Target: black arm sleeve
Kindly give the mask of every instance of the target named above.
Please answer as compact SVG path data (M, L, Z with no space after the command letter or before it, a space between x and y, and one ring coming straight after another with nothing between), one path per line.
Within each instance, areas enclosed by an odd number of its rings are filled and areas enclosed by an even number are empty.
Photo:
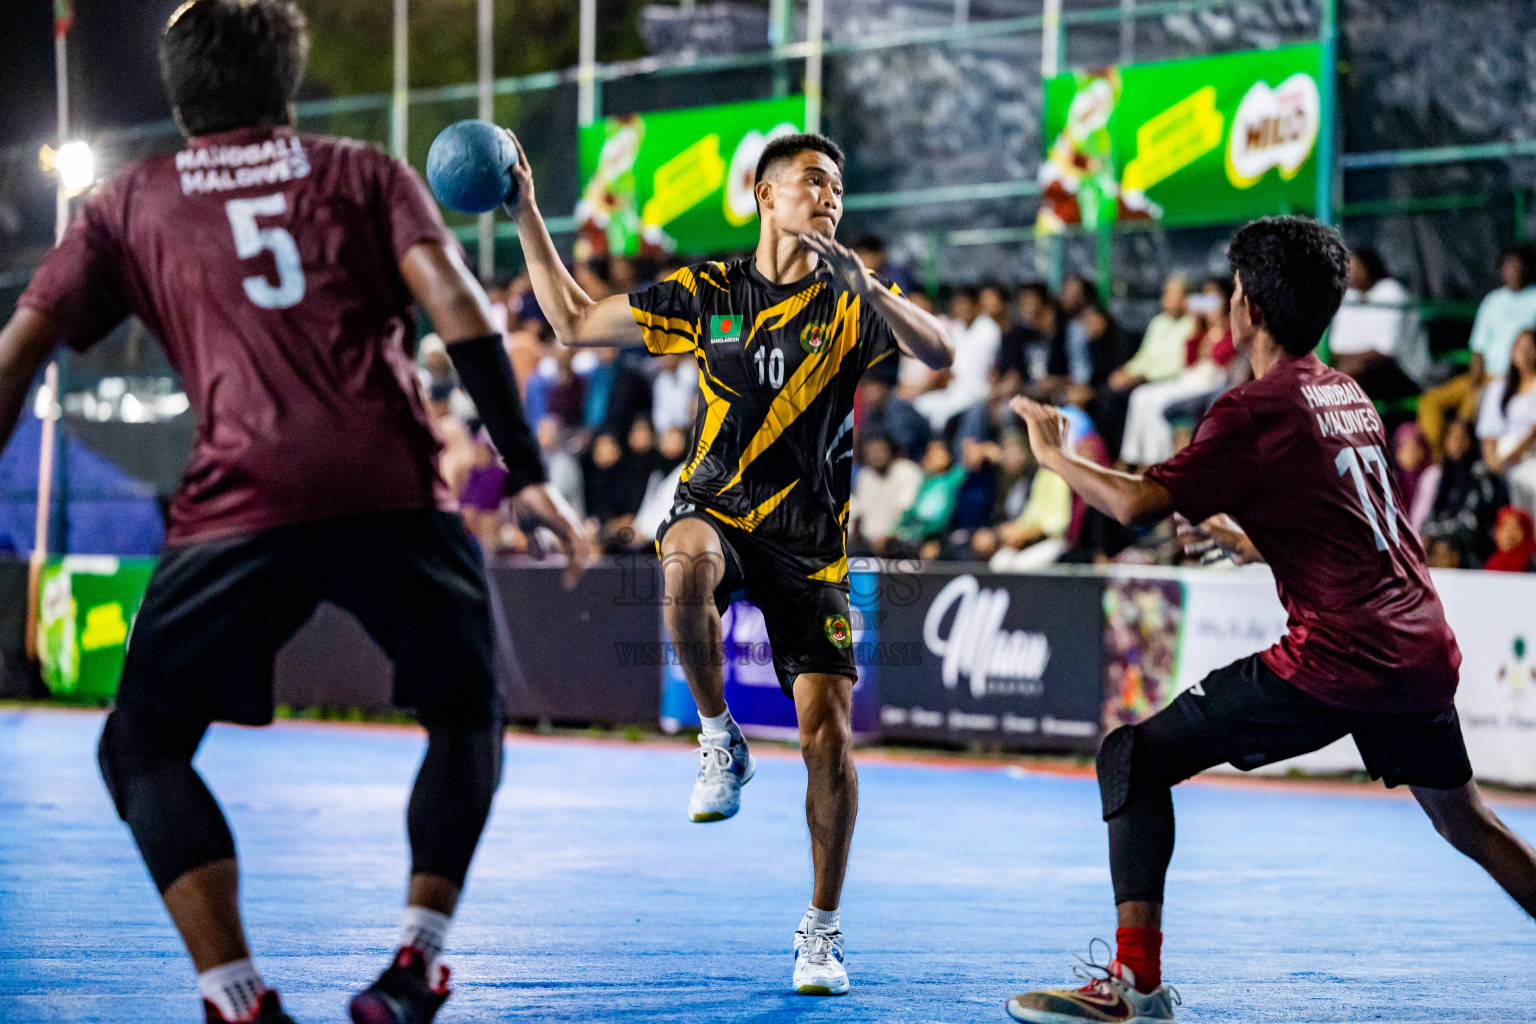
M465 389L475 404L486 430L502 457L508 471L506 494L513 495L528 485L547 482L548 478L538 445L526 418L512 366L499 334L449 343L447 350Z

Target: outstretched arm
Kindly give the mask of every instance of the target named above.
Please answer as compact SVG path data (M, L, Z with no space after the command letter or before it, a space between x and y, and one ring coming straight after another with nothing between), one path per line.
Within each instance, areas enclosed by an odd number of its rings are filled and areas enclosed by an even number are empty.
M0 452L6 447L24 407L31 384L39 370L59 343L61 328L54 319L33 309L21 307L0 333Z
M1090 506L1124 525L1146 524L1158 521L1174 511L1172 495L1161 485L1142 476L1125 473L1099 466L1076 455L1068 444L1068 426L1065 416L1057 409L1020 396L1013 399L1009 405L1026 423L1032 450L1041 466L1057 474Z
M596 302L578 284L564 266L536 203L532 173L519 141L513 136L520 159L512 171L517 185L517 201L507 209L516 223L534 293L541 310L553 329L557 339L562 345L604 347L637 345L643 342L642 332L633 317L627 295L615 295Z
M799 235L802 245L818 255L841 287L868 302L890 327L900 350L934 369L948 368L954 361L954 349L947 332L937 318L879 284L864 266L857 254L826 236L810 233Z

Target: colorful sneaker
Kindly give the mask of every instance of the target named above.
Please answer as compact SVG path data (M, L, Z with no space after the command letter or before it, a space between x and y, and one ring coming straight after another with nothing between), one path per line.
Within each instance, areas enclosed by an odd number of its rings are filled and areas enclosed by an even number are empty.
M1165 985L1148 994L1139 992L1132 970L1115 960L1104 966L1093 958L1093 943L1104 943L1108 956L1108 944L1096 938L1090 945L1089 959L1073 969L1076 975L1088 983L1077 990L1041 990L1015 996L1007 1004L1008 1014L1015 1020L1032 1024L1081 1024L1085 1022L1114 1022L1118 1024L1163 1024L1174 1021L1173 1007L1181 1003L1177 990Z
M255 1015L236 1022L227 1021L213 1003L204 999L205 1017L206 1024L298 1024L295 1020L282 1010L278 991L269 989L260 996Z
M437 979L428 980L426 959L420 950L410 947L400 949L392 965L369 987L351 1000L349 1008L352 1024L429 1024L451 993L447 985L449 974L447 966L439 966Z
M692 822L709 822L727 819L738 813L740 806L740 789L755 775L756 765L744 738L738 738L727 746L716 745L726 737L710 736L699 735L701 764L688 806L688 815Z
M797 994L829 996L846 994L849 990L849 979L844 965L843 936L840 931L829 932L797 930L794 941L795 963L792 978L792 985Z

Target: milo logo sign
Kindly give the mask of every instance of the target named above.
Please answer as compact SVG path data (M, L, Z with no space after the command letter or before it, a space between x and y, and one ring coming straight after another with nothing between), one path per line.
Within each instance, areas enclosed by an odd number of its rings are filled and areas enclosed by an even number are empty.
M1285 181L1294 178L1314 149L1320 128L1320 101L1317 83L1310 75L1297 72L1273 88L1264 81L1255 82L1247 91L1233 116L1226 161L1227 177L1235 187L1245 189L1256 185L1270 169L1277 168Z

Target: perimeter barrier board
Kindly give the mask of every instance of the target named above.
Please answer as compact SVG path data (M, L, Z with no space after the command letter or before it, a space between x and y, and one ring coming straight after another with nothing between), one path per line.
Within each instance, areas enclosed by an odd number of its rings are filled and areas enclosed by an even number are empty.
M932 566L919 572L887 573L881 580L880 625L883 638L913 641L914 657L880 667L879 686L881 735L890 740L952 743L1019 750L1096 751L1101 734L1102 694L1099 686L1103 624L1103 579L1092 574L990 574L972 566Z

